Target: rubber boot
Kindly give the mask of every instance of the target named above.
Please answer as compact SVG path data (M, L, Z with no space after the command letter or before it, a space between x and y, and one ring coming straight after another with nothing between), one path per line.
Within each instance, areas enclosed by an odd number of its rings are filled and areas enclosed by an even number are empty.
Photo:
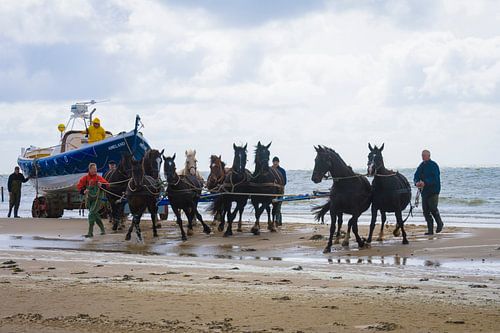
M428 230L424 235L432 235L434 234L433 229L433 222L434 221L430 220L425 221L427 222L427 226Z
M99 227L101 231L101 235L105 235L105 228L100 217L97 217L96 222L96 223Z

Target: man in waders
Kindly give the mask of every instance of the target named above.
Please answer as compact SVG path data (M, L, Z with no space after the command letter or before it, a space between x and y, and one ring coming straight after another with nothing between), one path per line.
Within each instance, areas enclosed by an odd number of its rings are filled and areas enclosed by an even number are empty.
M83 237L89 238L93 237L93 228L95 223L98 225L101 231L101 235L105 235L105 229L100 216L99 211L101 208L103 199L105 194L102 188L109 185L109 184L104 178L97 174L97 167L95 163L90 163L88 174L82 177L79 181L77 187L81 194L85 195L86 205L89 210L88 220L89 224L88 233Z
M283 186L285 186L287 182L286 171L280 166L280 162L279 158L277 156L273 157L272 162L273 163L272 168L276 169L280 174L282 176L283 182ZM281 211L282 201L281 201L277 203L276 208L276 221L277 225L281 226L282 224L282 215Z
M9 203L9 209L8 216L10 219L13 207L14 209L14 217L19 219L18 210L20 205L21 193L22 184L28 181L30 177L25 178L23 174L21 174L18 166L16 166L13 173L9 176L8 181Z

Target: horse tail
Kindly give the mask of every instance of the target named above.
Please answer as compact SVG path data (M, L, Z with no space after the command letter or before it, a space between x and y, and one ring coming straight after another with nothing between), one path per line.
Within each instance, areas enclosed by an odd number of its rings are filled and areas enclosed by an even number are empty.
M216 197L215 198L209 205L206 210L208 212L214 216L215 216L222 210L223 206L223 197L224 196L220 195Z
M313 213L316 221L320 221L330 210L331 206L331 200L329 199L325 204L318 206L313 207L312 210Z

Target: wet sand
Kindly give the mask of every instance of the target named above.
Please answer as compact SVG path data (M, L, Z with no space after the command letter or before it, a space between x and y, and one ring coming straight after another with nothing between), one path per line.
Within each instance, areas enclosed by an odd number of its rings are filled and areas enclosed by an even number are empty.
M134 240L125 243L123 233L109 234L89 240L81 238L87 227L86 220L0 219L0 332L232 332L372 332L383 331L408 332L500 332L500 229L446 228L442 234L431 237L424 236L424 227L408 224L409 245L403 246L400 238L394 238L388 227L385 242L373 242L371 248L359 250L352 238L349 249L336 244L331 254L322 254L329 226L313 224L287 224L277 233L270 233L263 228L260 237L249 234L250 224L244 225L245 233L237 233L231 238L223 238L219 232L206 236L196 226L194 236L182 243L176 224L164 221L158 239L153 239L149 220L141 222L145 242L141 245ZM367 228L361 228L361 234L366 236Z

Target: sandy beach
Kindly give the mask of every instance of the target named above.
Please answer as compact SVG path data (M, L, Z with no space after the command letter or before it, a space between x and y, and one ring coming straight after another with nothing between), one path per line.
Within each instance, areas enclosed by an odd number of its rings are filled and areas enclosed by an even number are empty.
M138 244L135 239L125 243L123 233L111 233L88 240L81 237L88 227L84 219L0 219L0 298L0 332L7 332L346 332L500 332L500 230L450 227L434 237L423 236L424 226L407 225L410 245L402 246L400 238L394 238L388 227L385 242L373 242L371 248L359 250L353 240L348 249L336 244L331 254L322 254L329 226L314 224L285 224L278 233L262 232L259 237L249 234L250 224L244 225L245 231L227 239L217 232L207 236L196 226L194 236L182 243L176 224L164 221L158 239L152 239L150 221L142 221L145 244ZM360 233L365 236L367 231L365 226Z

